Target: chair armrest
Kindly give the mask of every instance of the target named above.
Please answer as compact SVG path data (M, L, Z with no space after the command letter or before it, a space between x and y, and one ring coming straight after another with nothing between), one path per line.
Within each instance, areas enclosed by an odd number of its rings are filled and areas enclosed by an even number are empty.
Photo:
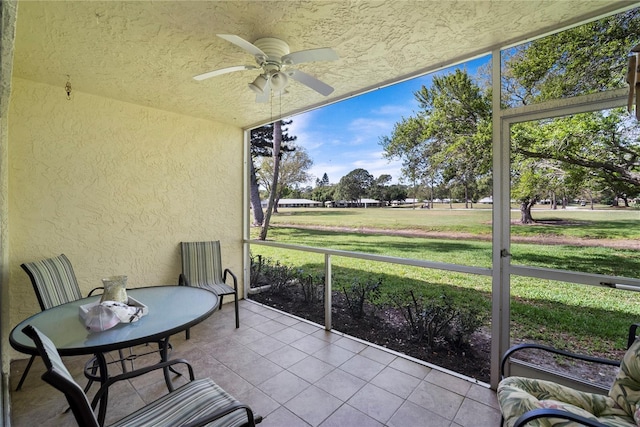
M178 286L190 286L189 282L186 276L182 273L180 273L179 277Z
M92 296L95 291L100 290L104 290L104 287L97 287L93 289L88 293L88 296Z
M620 366L620 361L606 359L580 354L573 353L544 345L532 343L524 343L512 347L503 355L500 366L500 372L501 378L504 378L504 372L507 360L517 352L526 349L537 349L575 359L595 363L613 366Z
M258 416L254 417L252 410L246 405L239 402L237 402L226 407L222 408L215 412L192 422L183 425L182 427L198 427L203 426L212 422L239 409L246 409L247 414L248 423L244 425L249 427L254 426L262 421L262 417Z
M228 273L233 279L234 285L234 290L238 291L237 290L237 278L233 272L229 269L228 268L224 270L223 277L223 281L226 282L226 279Z
M99 400L111 385L119 381L125 380L137 377L153 371L159 369L167 368L177 364L184 364L188 367L190 382L195 379L193 368L185 359L174 359L164 362L159 362L159 363L130 371L108 378L106 382L102 385L92 400L92 406L94 409Z
M637 332L638 327L640 327L640 323L635 323L630 326L629 331L627 345L627 349L630 348L633 343L636 340L637 336L636 330Z
M570 412L557 409L551 409L539 408L527 412L520 416L515 422L514 427L521 427L526 426L527 423L533 420L541 418L558 418L576 422L587 427L608 427L606 425L594 420L586 418Z

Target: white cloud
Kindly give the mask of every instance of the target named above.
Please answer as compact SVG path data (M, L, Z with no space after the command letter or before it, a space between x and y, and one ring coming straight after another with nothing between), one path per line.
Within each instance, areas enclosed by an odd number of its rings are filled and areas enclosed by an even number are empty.
M396 122L400 117L405 117L413 115L413 109L414 105L384 105L371 111L373 114L387 116L392 116ZM414 104L417 106L417 103Z
M367 134L378 134L387 132L391 128L393 127L394 120L386 119L360 118L357 118L349 124L348 130L354 132L359 132Z

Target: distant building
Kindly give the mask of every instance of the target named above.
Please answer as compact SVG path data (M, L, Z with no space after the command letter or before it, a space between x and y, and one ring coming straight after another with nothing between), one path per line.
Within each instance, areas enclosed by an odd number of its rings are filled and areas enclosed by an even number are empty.
M359 200L353 201L340 200L334 201L329 201L325 202L325 207L334 207L345 208L349 207L353 208L362 207L366 208L371 207L381 207L385 205L385 203L374 199L366 199L364 198Z
M322 202L315 201L307 199L283 199L278 200L278 208L291 208L314 207L322 207ZM266 201L261 201L262 207L266 208L269 202L265 200Z
M391 202L392 207L393 206L409 205L413 204L420 203L422 202L418 199L414 198L407 198L403 200L395 200Z

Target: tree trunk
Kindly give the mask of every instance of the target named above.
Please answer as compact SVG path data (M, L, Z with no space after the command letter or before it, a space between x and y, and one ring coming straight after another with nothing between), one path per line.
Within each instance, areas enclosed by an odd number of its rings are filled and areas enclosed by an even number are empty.
M273 209L277 191L278 191L277 185L278 185L279 168L280 154L282 138L282 122L279 120L274 122L273 133L274 131L273 143L273 177L265 219L262 228L259 238L261 240L266 240L270 219Z
M257 227L262 225L264 221L264 215L261 203L258 184L256 174L254 163L253 159L251 159L250 170L250 195L253 214L254 220L253 225Z
M520 208L521 214L521 223L524 224L531 224L535 222L535 221L532 217L531 213L531 209L535 203L533 200L527 200L529 201L525 201L521 202Z
M465 209L467 209L469 208L469 204L468 187L466 181L464 186L465 204Z

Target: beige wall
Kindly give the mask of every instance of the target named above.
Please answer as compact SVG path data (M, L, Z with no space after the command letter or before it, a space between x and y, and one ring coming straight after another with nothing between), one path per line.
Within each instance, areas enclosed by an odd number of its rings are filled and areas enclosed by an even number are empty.
M28 278L19 266L23 262L65 253L72 262L83 293L100 285L100 277L117 274L129 275L128 287L134 287L176 283L180 268L179 241L221 239L224 267L230 267L242 281L242 158L243 132L239 128L73 91L68 101L64 89L21 79L14 79L9 115L9 249L10 327L40 309Z

